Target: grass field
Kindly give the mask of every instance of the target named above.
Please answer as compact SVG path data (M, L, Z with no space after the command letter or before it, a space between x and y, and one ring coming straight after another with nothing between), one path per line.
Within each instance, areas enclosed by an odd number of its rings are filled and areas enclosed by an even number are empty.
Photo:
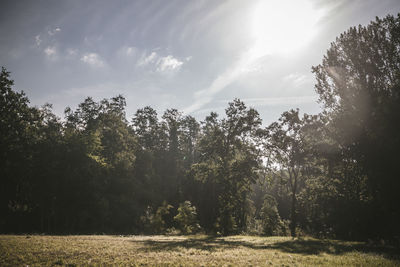
M24 236L0 235L0 266L61 266L102 265L155 266L319 266L400 266L399 252L396 248L371 246L358 242L348 242L333 240L321 240L309 238L299 239L292 239L288 237L264 237L242 236L219 237L201 236L38 236Z

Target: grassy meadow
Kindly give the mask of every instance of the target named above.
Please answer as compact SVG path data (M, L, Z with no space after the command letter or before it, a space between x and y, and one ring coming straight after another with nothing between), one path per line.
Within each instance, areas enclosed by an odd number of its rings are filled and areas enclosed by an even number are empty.
M243 236L215 237L197 235L197 236L92 236L46 236L36 235L30 236L0 235L0 266L81 266L112 265L145 266L400 266L400 257L397 249L387 246L374 246L359 242L352 242L333 240L322 240L310 238L294 239L287 237L265 237Z

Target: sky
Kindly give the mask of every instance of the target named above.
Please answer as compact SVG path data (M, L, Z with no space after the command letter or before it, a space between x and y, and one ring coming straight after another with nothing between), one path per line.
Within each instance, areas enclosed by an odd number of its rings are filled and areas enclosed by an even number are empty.
M400 0L231 0L227 1L207 0L145 0L132 1L124 0L106 1L82 0L56 1L1 0L0 8L0 65L6 67L15 83L15 90L24 90L33 105L40 106L46 103L51 103L56 114L62 118L65 107L76 108L86 97L91 96L97 101L121 94L127 99L126 115L129 121L139 107L150 106L157 110L160 116L167 108L175 108L202 121L212 110L223 116L227 103L236 98L242 99L246 105L257 109L265 125L278 119L281 113L292 108L299 108L301 112L315 114L321 111L314 88L315 80L310 67L320 64L325 53L335 38L351 26L366 25L377 17L400 13Z

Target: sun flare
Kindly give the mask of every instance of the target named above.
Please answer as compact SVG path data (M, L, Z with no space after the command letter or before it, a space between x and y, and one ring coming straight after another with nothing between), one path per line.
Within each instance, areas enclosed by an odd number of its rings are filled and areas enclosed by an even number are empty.
M251 25L251 32L254 39L254 44L251 50L251 56L257 58L271 54L288 54L300 48L310 41L315 34L317 29L317 23L322 15L321 11L315 9L309 1L305 0L287 1L289 0L261 0L256 5L252 14Z

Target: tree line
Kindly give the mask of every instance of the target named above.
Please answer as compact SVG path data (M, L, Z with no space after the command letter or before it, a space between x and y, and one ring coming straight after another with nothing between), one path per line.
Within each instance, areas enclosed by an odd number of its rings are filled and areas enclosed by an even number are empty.
M302 114L297 108L284 112L278 120L264 128L258 112L238 99L229 103L222 117L212 111L202 122L175 109L167 109L161 116L149 106L137 110L132 118L127 119L125 98L120 95L97 102L88 96L75 110L67 107L63 120L52 112L50 103L40 107L33 107L24 93L14 90L10 73L3 67L0 76L0 175L1 179L0 208L0 232L5 233L163 233L170 232L193 233L200 231L225 235L244 232L253 234L286 235L310 234L315 236L351 239L381 238L399 241L400 202L398 168L400 145L400 135L397 128L400 121L400 16L389 16L382 19L377 18L368 25L351 28L339 36L330 46L320 65L311 68L316 78L315 88L324 111L316 115Z

